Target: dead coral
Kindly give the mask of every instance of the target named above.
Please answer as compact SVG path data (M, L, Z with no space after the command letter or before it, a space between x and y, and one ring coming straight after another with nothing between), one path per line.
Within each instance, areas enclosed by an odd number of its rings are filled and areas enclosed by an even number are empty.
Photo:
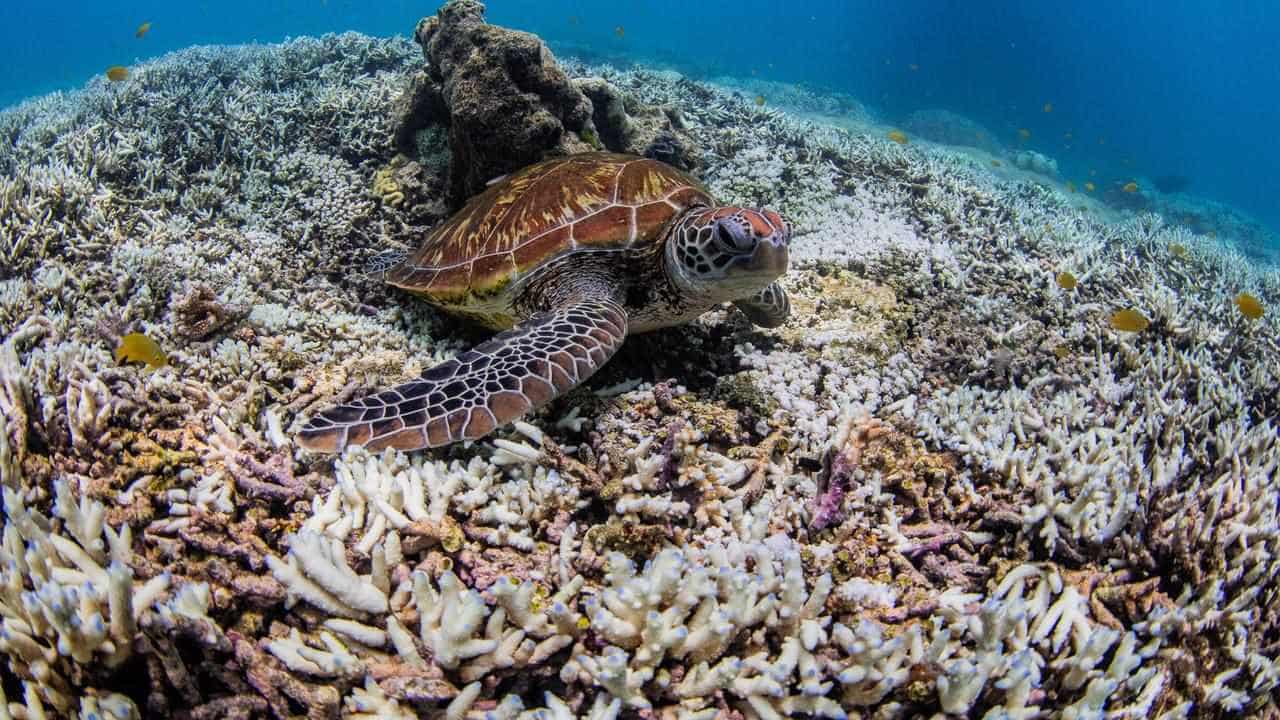
M247 313L247 308L221 302L214 291L207 285L198 282L190 285L184 293L173 302L174 332L180 336L194 340L204 340Z
M416 75L407 99L398 105L406 114L398 119L396 135L404 153L413 151L402 142L430 124L448 124L450 138L449 193L455 206L484 189L488 181L548 157L593 149L580 135L584 130L593 132L591 103L561 70L552 54L537 36L488 24L484 19L485 6L475 0L452 0L419 23L414 37L422 47L427 66L425 74ZM436 114L442 108L448 113L443 116Z
M657 107L643 104L626 96L622 91L601 77L575 79L574 83L592 102L595 133L584 138L589 141L595 137L603 149L650 157L687 170L697 170L701 165L701 150L690 133L685 131L684 122L678 110L673 107Z

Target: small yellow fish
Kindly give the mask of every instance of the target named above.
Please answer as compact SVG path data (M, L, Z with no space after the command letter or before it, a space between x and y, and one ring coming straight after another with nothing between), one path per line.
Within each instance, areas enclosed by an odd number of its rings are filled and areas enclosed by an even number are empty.
M1021 128L1017 130L1020 140L1025 142L1031 138L1031 132L1025 128Z
M1130 193L1136 193L1139 189L1136 182L1131 181L1122 186L1123 192Z
M908 136L900 130L896 129L892 129L887 134L888 139L901 145L906 145L909 141Z
M151 27L151 22L143 22L137 29L135 33L136 38L140 39L146 36L149 31Z
M617 37L621 38L625 37L625 28L621 25L615 26L614 32Z
M1070 346L1066 343L1060 343L1053 348L1054 355L1059 359L1065 359L1070 356L1071 352Z
M1096 185L1092 182L1086 182L1084 185L1086 192L1092 193L1096 189Z
M1043 107L1043 113L1050 113L1053 111L1053 107L1052 103L1046 102Z
M998 159L991 159L991 165L994 167L1001 167L1002 165L1002 161Z
M764 106L766 102L765 96L761 95L757 95L754 100L756 106Z
M1132 309L1124 309L1113 314L1110 319L1110 325L1113 329L1125 332L1137 333L1146 330L1150 324L1149 320L1139 311Z
M106 71L106 77L113 82L119 82L128 78L129 72L127 68L123 66L111 66Z
M1071 272L1063 271L1056 274L1056 284L1062 289L1070 291L1075 289L1078 283L1077 279Z
M1260 319L1264 313L1264 307L1258 298L1247 292L1241 292L1234 298L1234 302L1242 315L1248 319L1253 320Z
M114 354L116 362L143 362L152 369L157 369L168 364L167 356L155 341L142 333L131 333L122 337Z
M1078 190L1074 182L1068 181L1066 184L1067 192L1074 193Z
M1179 258L1185 259L1188 254L1188 250L1185 245L1178 243L1170 243L1169 250L1171 254Z

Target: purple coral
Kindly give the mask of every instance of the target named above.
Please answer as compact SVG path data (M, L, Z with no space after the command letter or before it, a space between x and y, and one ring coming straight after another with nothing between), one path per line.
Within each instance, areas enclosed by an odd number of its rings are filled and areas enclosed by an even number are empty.
M853 471L859 454L855 448L852 452L847 452L842 448L833 447L828 450L824 460L824 471L819 481L819 492L813 503L813 514L810 526L812 530L817 531L841 523L845 518L843 502L850 487Z

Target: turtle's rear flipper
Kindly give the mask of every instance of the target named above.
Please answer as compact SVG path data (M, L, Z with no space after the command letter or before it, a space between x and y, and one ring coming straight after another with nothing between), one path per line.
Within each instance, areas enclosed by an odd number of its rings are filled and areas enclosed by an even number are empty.
M609 299L590 299L533 315L530 319L429 370L418 379L341 406L330 408L308 421L297 438L302 446L311 450L337 452L352 444L374 450L390 447L406 450L440 446L459 441L480 439L502 425L514 421L579 384L601 367L619 349L628 331L625 309Z

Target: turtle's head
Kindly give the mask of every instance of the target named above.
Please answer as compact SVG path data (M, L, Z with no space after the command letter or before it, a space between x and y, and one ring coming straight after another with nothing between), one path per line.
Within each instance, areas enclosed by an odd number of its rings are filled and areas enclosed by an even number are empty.
M668 272L676 286L689 295L719 301L739 299L759 291L785 272L788 264L788 247L791 237L791 226L774 211L731 207L699 208L688 211L677 223L666 247Z

